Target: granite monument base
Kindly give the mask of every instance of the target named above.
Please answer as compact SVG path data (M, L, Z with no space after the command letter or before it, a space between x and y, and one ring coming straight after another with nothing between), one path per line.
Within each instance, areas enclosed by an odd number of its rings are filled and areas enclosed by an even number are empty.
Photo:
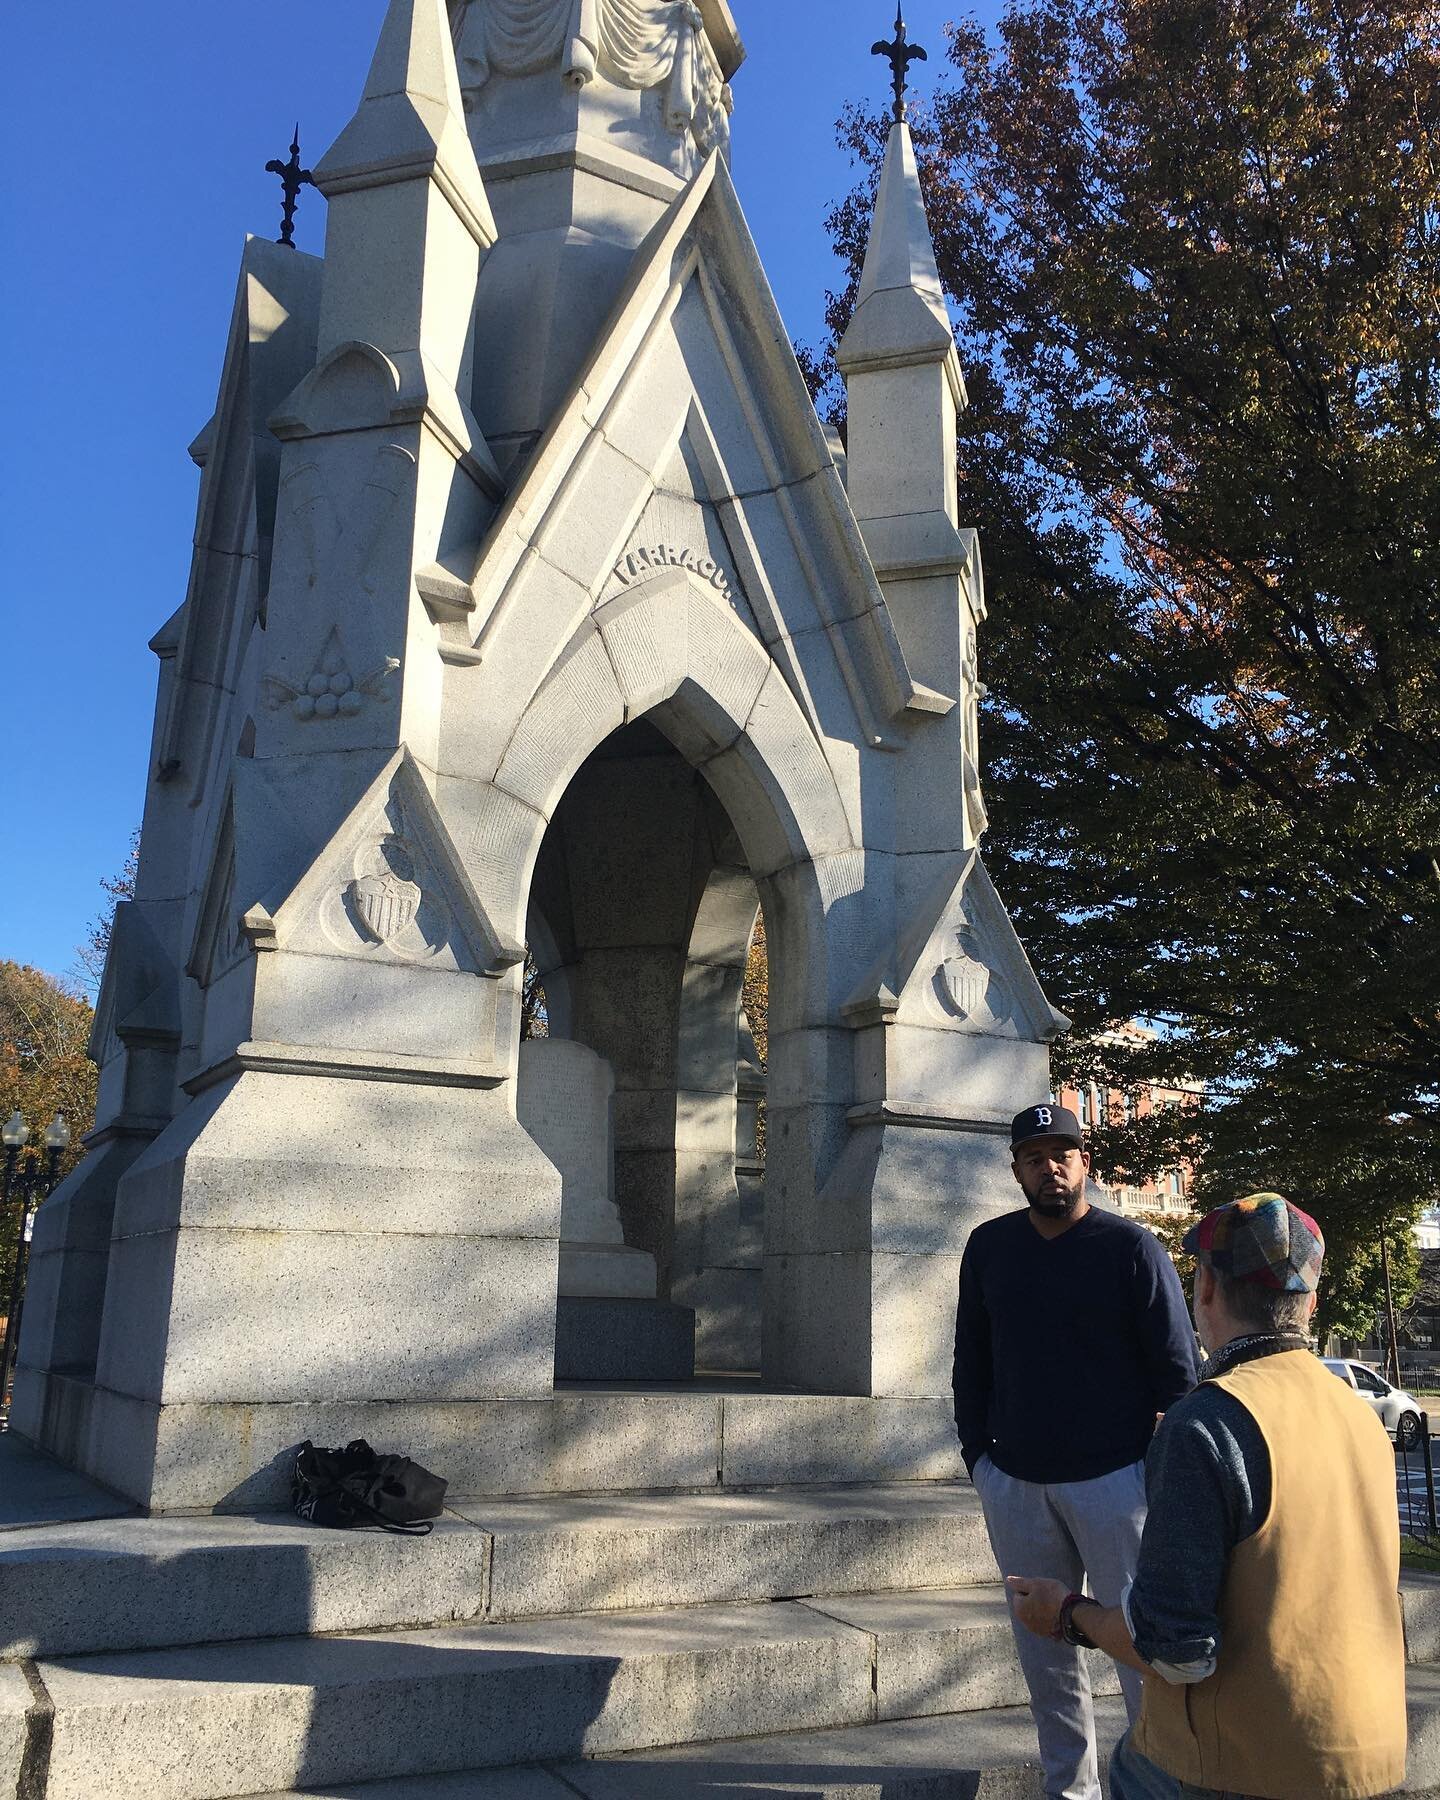
M557 1380L684 1382L693 1379L695 1367L695 1310L654 1299L562 1296L558 1302L555 1370Z

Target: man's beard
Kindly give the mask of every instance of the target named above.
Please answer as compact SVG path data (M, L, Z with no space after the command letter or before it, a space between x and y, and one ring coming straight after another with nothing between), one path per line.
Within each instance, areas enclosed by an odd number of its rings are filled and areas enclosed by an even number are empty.
M1078 1207L1083 1197L1083 1183L1077 1187L1062 1190L1042 1189L1037 1195L1026 1190L1027 1201L1032 1209L1047 1219L1062 1219L1071 1215Z

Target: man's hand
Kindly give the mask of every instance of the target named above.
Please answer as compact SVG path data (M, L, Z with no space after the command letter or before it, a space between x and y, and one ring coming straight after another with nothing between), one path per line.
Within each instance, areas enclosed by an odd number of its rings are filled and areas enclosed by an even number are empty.
M1015 1618L1038 1637L1053 1637L1058 1635L1060 1608L1070 1590L1061 1582L1052 1579L1009 1576L1004 1581L1010 1595Z
M1062 1583L1052 1579L1009 1576L1004 1581L1011 1598L1015 1618L1038 1637L1058 1637L1060 1610L1070 1590ZM1135 1650L1122 1607L1104 1607L1088 1597L1077 1602L1072 1617L1074 1626L1114 1660L1142 1672L1149 1668Z

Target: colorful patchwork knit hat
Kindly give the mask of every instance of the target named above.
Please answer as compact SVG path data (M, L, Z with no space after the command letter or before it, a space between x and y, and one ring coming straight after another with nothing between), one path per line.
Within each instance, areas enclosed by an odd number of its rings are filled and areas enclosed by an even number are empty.
M1183 1248L1230 1279L1256 1282L1281 1291L1314 1292L1318 1286L1324 1250L1323 1234L1315 1220L1277 1193L1256 1193L1210 1211L1183 1237Z

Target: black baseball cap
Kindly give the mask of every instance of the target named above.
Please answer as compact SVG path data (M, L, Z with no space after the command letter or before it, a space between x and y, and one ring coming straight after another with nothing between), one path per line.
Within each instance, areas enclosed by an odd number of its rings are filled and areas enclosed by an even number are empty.
M1083 1147L1083 1135L1080 1123L1072 1111L1053 1102L1046 1102L1026 1109L1014 1117L1011 1127L1011 1145L1012 1151L1028 1140L1040 1137L1058 1137L1074 1143L1078 1147Z

